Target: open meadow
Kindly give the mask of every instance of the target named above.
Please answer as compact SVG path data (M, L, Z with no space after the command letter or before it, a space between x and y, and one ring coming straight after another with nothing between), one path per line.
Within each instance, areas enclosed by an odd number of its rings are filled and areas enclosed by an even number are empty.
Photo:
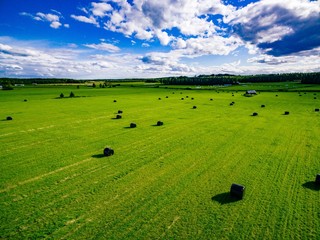
M18 87L11 91L0 91L0 239L226 239L320 239L320 189L314 183L316 174L320 172L320 112L315 111L320 105L320 92L312 92L312 88L303 86L308 92L263 92L252 97L243 97L243 86L223 91L174 89L162 87L144 87L127 85L110 88L94 88L83 86L36 86ZM238 183L246 186L245 199L237 200L229 197L231 183ZM108 146L114 149L114 156L103 157L103 149ZM122 119L116 119L119 110L123 110ZM129 128L131 122L138 124L136 128ZM163 126L155 126L158 120L163 121ZM75 98L68 98L71 91L75 94ZM10 115L14 120L5 120ZM61 92L65 97L59 99ZM258 115L252 116L255 111Z

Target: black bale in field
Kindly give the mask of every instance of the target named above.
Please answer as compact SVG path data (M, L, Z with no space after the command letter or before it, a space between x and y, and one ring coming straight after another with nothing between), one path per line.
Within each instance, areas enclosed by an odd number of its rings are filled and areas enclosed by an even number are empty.
M191 100L194 100L194 98L191 98Z
M116 115L116 119L121 119L123 117L120 115Z
M108 147L104 149L104 156L110 156L114 154L114 150Z
M115 102L117 102L117 100L112 101Z
M122 110L118 110L118 114L122 114L124 112Z
M130 123L130 128L135 128L136 127L136 123Z
M319 108L317 108L316 107L315 112L319 112Z
M230 191L230 195L233 197L240 198L238 199L243 199L245 192L245 186L238 184L233 183L231 186Z
M259 113L255 112L251 115L254 116L258 116L258 114Z
M196 109L197 107L198 106L193 106L193 109Z
M181 100L184 100L184 98L181 98Z
M261 108L264 108L265 106L266 105L261 105Z
M320 174L317 174L316 176L315 183L318 185L320 185Z
M163 124L163 122L162 121L158 121L157 124L157 126L162 126Z
M210 100L211 101L213 101L212 97Z
M27 102L27 99L24 99L24 102Z
M14 119L10 116L9 116L5 119L8 120L12 120Z
M158 100L161 100L161 98L158 98Z
M289 111L285 111L284 114L285 115L289 115Z

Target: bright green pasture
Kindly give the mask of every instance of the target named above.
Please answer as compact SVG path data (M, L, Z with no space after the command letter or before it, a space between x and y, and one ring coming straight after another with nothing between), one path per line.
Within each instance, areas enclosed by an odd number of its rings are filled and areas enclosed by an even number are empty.
M320 190L314 185L315 175L320 172L320 113L314 109L320 107L319 95L309 92L305 94L264 92L254 97L243 97L239 91L233 96L228 92L175 90L162 88L119 87L99 89L70 86L19 88L12 91L0 91L0 239L7 239L211 239L320 239ZM246 194L243 200L236 201L228 196L232 182L246 185ZM102 157L103 149L107 146L113 147L115 154L110 157ZM71 91L83 97L56 99L62 92L67 97ZM118 110L123 110L123 119L114 119ZM127 128L131 122L136 122L137 128ZM161 119L165 124L160 127L154 125ZM13 116L13 121L5 121L6 116ZM289 111L290 115L283 115L284 111ZM257 111L258 117L250 116ZM234 106L229 105L234 100Z

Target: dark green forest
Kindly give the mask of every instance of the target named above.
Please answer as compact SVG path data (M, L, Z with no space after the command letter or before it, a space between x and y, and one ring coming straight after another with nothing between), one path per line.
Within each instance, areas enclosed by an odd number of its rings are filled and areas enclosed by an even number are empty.
M70 79L44 78L0 78L0 83L3 87L3 89L11 89L14 84L78 84L83 83L89 81L104 81L106 85L111 84L113 82L133 82L138 81L159 83L167 85L220 85L231 84L233 85L243 83L252 83L275 82L300 82L304 84L320 84L320 72L315 72L313 73L294 73L272 74L246 75L217 74L207 75L202 75L191 77L184 76L174 77L157 78L141 79L133 78L135 79L103 79L81 80Z

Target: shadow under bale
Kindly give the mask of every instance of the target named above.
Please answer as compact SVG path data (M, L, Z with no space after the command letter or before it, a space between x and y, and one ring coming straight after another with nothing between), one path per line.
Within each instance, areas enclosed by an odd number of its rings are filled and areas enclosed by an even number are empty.
M226 193L221 193L216 195L211 198L212 201L215 201L221 204L222 205L231 203L236 202L241 200L241 199L231 196L229 192L224 192Z
M103 154L96 154L91 156L93 158L102 158L106 156Z
M105 148L103 152L104 156L110 156L114 154L114 150L108 147L106 148Z
M307 182L301 185L305 188L307 188L314 191L319 191L320 189L320 185L316 184L316 182L312 181L308 181L310 182Z
M6 120L12 120L14 119L10 116L6 117Z

